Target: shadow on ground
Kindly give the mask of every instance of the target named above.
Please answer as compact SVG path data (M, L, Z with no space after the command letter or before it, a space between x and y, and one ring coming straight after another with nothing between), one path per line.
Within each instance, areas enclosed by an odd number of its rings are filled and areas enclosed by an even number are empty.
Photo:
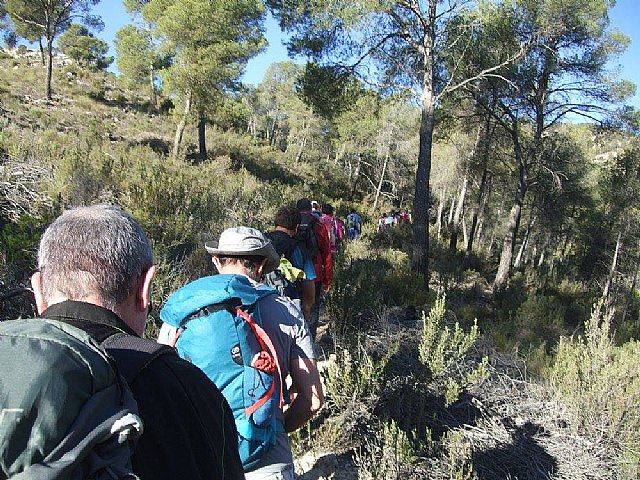
M298 480L326 480L330 479L351 480L357 480L358 476L358 468L353 459L351 454L347 452L342 454L328 453L317 458L311 459L313 465L306 465L305 472L297 477Z
M558 467L555 458L550 455L538 443L534 437L544 434L543 428L529 421L523 425L512 430L512 443L474 453L471 460L478 480L494 480L512 478L535 480L546 480L552 478Z

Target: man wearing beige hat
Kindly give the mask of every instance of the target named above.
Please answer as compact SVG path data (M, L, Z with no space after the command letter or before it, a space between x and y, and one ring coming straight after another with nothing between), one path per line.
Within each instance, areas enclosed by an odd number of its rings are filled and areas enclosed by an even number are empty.
M220 275L201 278L183 287L170 296L159 316L164 321L158 341L175 346L180 354L201 368L221 389L232 409L238 430L240 455L248 480L277 479L294 480L293 460L287 434L303 426L322 406L324 399L309 330L299 309L286 298L278 295L277 291L260 283L261 278L279 265L280 259L270 241L258 230L246 226L226 229L218 240L204 245ZM292 385L287 389L287 377ZM268 413L271 404L274 414ZM251 387L246 395L247 383Z

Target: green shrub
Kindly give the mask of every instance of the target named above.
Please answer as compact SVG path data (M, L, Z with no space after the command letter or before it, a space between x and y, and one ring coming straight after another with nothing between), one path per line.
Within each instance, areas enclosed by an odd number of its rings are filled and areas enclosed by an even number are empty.
M469 332L465 333L456 321L452 328L445 324L445 296L438 298L428 314L423 314L423 329L420 343L418 348L420 362L425 367L427 381L437 384L441 387L445 401L445 406L449 405L457 400L462 390L479 382L488 375L487 366L488 360L485 356L477 366L466 372L460 366L464 363L469 351L479 338L479 330L475 321ZM464 372L456 376L455 372Z
M106 99L106 89L104 83L101 79L93 77L91 81L88 89L87 90L87 96L92 99L103 103Z
M379 480L413 478L413 465L416 461L416 454L411 441L407 433L400 429L395 421L392 420L384 423L379 432L379 436L365 443L356 453L356 463L358 467L358 479L369 480Z
M556 359L552 369L551 382L575 419L575 426L579 432L585 432L596 441L615 451L622 471L632 472L637 475L640 464L640 396L640 342L631 341L621 346L615 346L612 340L611 327L611 315L604 312L597 305L586 324L584 335L561 339L557 349Z
M357 403L365 403L372 407L385 387L385 371L390 359L396 352L398 348L398 344L392 344L380 359L376 359L368 352L366 347L362 342L362 337L358 337L354 344L354 348L338 350L328 368L323 373L324 385L328 401L340 411L347 410Z
M326 302L326 313L329 319L329 329L331 333L339 337L348 337L353 333L371 328L371 321L375 317L374 313L379 310L382 303L382 297L381 293L384 289L384 277L379 273L391 267L386 260L375 258L354 258L348 251L359 247L359 241L348 243L344 251L337 257L334 267L332 286Z
M525 352L538 349L542 344L546 346L547 353L551 352L561 336L570 333L574 328L566 324L566 317L568 308L562 300L552 294L544 295L535 293L524 299L516 309L508 313L503 312L500 320L489 325L487 333L491 336L497 348L502 351L520 350Z
M551 346L555 344L562 334L566 333L565 324L566 307L555 297L551 296L545 296L536 294L529 297L523 302L516 312L515 316L519 331L516 335L516 339L527 346L533 343L544 342L548 342Z
M408 255L402 251L393 249L379 249L372 247L376 240L370 241L366 236L354 241L344 242L334 266L332 288L326 303L326 312L329 318L329 327L331 332L340 336L372 327L375 320L384 306L418 307L427 304L433 296L424 287L421 276L411 271Z
M36 263L35 258L35 254L39 242L40 234L42 227L42 220L28 215L24 215L15 223L6 223L0 229L0 245L1 247L0 256L3 260L4 266L0 283L6 285L13 286L28 281L25 274L34 268Z

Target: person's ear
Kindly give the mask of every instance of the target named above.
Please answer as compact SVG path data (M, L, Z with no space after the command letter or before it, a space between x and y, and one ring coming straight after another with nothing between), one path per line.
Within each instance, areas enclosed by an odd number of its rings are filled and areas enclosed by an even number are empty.
M137 308L141 311L146 311L149 307L151 303L151 292L153 279L157 271L157 267L153 264L146 272L141 275L141 279L138 286L136 294L136 300Z
M258 266L256 270L257 278L260 279L261 279L264 274L263 275L264 268L266 264L268 259L266 258L263 259L263 260Z
M212 256L212 261L217 271L220 272L221 266L220 260L216 256Z
M42 284L42 277L40 272L36 271L31 277L30 280L35 299L37 311L40 316L47 308L47 304L44 296Z

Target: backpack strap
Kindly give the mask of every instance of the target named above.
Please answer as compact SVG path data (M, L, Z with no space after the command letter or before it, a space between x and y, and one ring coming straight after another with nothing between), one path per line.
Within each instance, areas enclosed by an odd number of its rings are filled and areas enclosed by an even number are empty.
M118 371L125 379L130 386L138 375L157 358L165 354L175 354L174 350L166 345L164 345L145 339L122 333L115 333L102 342L102 347L115 359ZM145 353L148 355L142 355L139 353Z
M242 305L241 299L237 297L232 297L225 301L218 303L205 306L183 319L180 323L179 329L184 330L189 322L200 317L207 316L215 312L222 310L226 310L234 316L236 313L236 309Z
M238 307L235 313L242 318L250 327L257 339L263 352L269 351L275 363L275 369L270 366L266 368L260 368L266 370L270 367L273 370L277 370L280 381L280 385L279 408L282 409L284 405L283 394L283 379L280 365L275 347L265 330L261 326L257 324L249 314ZM245 409L245 414L248 417L271 397L275 388L275 383L274 381L267 393L256 403ZM263 359L264 357L259 358Z

